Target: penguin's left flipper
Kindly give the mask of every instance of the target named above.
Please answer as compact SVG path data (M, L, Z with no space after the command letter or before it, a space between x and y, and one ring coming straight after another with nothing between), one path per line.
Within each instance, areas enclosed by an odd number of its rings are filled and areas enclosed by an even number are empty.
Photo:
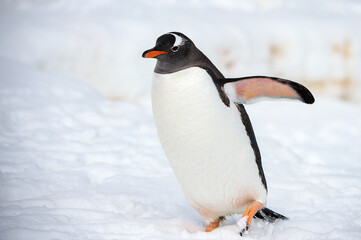
M260 76L254 76L250 77L236 78L231 78L219 79L220 84L223 85L225 91L228 97L234 102L244 104L252 103L258 100L274 98L285 99L293 99L301 101L305 103L310 104L314 103L314 98L311 92L307 88L300 84L289 80L274 77Z

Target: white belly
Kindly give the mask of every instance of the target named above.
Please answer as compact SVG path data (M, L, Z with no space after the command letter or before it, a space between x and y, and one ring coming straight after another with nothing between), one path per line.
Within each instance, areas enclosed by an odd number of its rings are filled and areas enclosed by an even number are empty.
M161 143L170 164L181 186L186 197L194 208L207 220L214 220L221 216L228 214L241 212L249 202L256 200L266 203L266 191L261 182L252 147L238 110L232 102L229 108L221 101L214 83L204 69L195 67L170 74L160 74L154 73L152 88L152 104L154 117Z

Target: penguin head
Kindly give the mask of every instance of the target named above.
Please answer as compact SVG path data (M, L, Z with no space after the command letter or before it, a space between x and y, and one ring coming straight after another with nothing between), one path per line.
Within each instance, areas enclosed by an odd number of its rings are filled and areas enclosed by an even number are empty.
M178 32L171 32L161 36L157 39L155 47L145 51L142 55L143 58L157 58L157 63L156 67L154 71L158 73L171 73L188 68L195 64L199 58L200 52L189 38L183 34Z

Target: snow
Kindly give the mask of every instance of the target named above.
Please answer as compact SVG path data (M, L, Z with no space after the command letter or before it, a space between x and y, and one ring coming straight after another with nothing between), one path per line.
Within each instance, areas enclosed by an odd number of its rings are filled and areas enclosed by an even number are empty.
M103 97L85 83L50 73L45 73L36 69L5 58L0 58L0 212L0 239L8 240L37 239L234 239L240 239L237 223L241 215L230 216L220 228L210 233L204 233L205 223L185 199L162 151L154 125L149 100L137 103L111 101ZM360 205L361 157L361 111L360 106L315 96L317 102L313 105L282 101L263 102L246 106L252 120L263 157L264 168L269 186L268 207L287 216L291 219L270 224L255 219L243 239L359 239L361 235Z

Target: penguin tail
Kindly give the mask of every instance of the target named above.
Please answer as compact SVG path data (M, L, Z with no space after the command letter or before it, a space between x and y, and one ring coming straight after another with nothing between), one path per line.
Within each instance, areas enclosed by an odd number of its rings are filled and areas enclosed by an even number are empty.
M256 213L254 217L260 219L264 220L265 221L271 222L271 223L276 221L277 220L287 220L288 218L280 214L275 212L268 208L264 207L264 208L260 210Z

